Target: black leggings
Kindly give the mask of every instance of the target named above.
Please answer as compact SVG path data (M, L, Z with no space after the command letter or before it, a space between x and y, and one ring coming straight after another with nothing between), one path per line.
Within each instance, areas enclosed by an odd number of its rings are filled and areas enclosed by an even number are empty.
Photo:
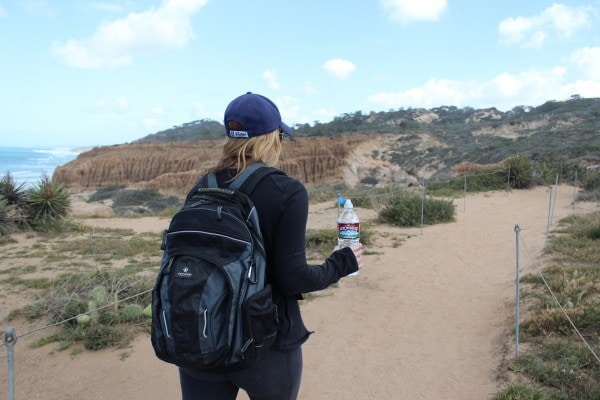
M246 392L251 400L293 400L297 399L300 386L303 362L301 348L288 351L270 351L255 365L250 369L223 375L208 374L180 368L180 379L182 394L182 400L235 400L240 388Z

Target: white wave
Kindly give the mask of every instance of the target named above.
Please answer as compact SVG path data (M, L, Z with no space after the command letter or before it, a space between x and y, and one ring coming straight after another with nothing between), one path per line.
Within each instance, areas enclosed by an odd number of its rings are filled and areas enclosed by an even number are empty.
M56 148L52 149L34 149L33 152L38 153L45 154L49 154L56 157L70 157L78 155L80 151L76 149L66 148Z

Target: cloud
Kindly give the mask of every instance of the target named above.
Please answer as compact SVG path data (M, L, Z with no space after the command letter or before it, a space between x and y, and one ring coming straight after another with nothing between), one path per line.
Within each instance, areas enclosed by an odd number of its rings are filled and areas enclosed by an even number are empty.
M308 81L305 81L301 86L301 92L305 93L306 94L316 94L319 92L318 91L312 82Z
M114 3L100 2L91 2L93 3L88 3L88 5L92 10L96 10L104 12L113 13L119 13L123 11L123 9L122 5Z
M277 77L275 71L271 70L265 70L262 76L266 83L269 88L275 90L280 90L281 86L278 82Z
M418 1L412 0L380 0L380 4L389 15L389 18L393 21L404 23L408 23L412 21L436 21L440 19L441 15L445 10L447 6L447 0L422 0Z
M5 16L6 14L6 12L2 5L0 3L0 18Z
M567 81L568 69L561 66L543 70L530 70L517 74L501 73L484 82L441 79L431 79L422 86L395 92L379 92L368 97L367 103L377 110L383 110L410 107L429 108L446 105L453 105L459 107L471 106L476 108L495 107L501 110L509 110L518 105L539 105L550 99L559 100L567 99L574 94L578 94L584 97L600 97L600 81L591 77L573 82ZM594 66L600 62L600 48L592 48L573 53L573 61L582 68L589 68L591 74L597 73L598 69Z
M586 48L577 49L571 54L570 59L583 73L585 78L587 79L600 81L600 47L584 47Z
M539 48L554 34L563 39L569 38L578 30L586 27L590 25L590 9L582 7L570 7L560 4L553 4L539 14L529 17L510 17L500 22L498 29L501 43L509 45L514 44L521 45L527 47Z
M322 67L326 72L335 78L340 80L344 80L348 78L351 73L353 73L356 68L356 66L350 61L338 58L334 58L336 59L331 59L325 62Z
M125 98L121 97L106 97L97 101L94 105L94 109L101 111L108 111L114 113L120 113L126 111L129 107L129 102Z
M277 105L280 111L283 120L289 123L293 121L298 119L299 109L299 102L295 97L287 95L288 96L280 96L274 99L274 101Z
M115 68L132 64L135 56L159 52L174 48L182 48L192 39L193 33L190 21L191 16L201 8L209 0L165 0L159 8L153 7L146 11L138 13L130 13L124 18L102 24L89 38L81 40L75 39L70 39L64 42L55 42L52 46L52 52L57 58L67 65L80 68Z
M50 17L55 16L56 12L53 7L49 2L42 0L36 1L30 1L22 3L21 6L25 12L35 15Z

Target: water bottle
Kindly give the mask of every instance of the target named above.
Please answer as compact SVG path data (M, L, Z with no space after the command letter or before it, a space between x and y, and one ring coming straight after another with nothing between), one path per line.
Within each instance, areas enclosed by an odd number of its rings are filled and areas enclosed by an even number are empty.
M338 247L348 247L360 242L360 221L355 211L354 211L351 199L346 199L344 205L344 210L338 218ZM354 276L358 274L358 270L350 275Z

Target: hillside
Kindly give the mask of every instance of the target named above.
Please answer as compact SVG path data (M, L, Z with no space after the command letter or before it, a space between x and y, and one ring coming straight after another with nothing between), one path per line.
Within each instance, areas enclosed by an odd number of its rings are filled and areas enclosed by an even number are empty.
M380 186L393 184L410 185L418 178L442 177L450 173L452 166L465 161L484 164L494 163L515 155L524 155L535 161L565 164L576 163L587 165L600 163L600 99L574 97L565 101L549 101L537 107L520 106L504 113L492 107L488 109L459 108L452 106L427 109L405 109L380 112L344 114L327 123L296 125L294 139L285 143L281 168L308 185L344 182L351 187L368 178ZM199 173L214 162L219 153L223 135L223 125L217 121L203 120L191 122L149 135L130 144L97 148L82 154L75 160L56 169L53 179L74 190L95 188L112 185L130 185L154 187L166 192L179 193L194 182Z
M221 152L222 140L198 140L160 143L139 143L105 147L99 147L79 155L75 160L55 169L53 179L74 191L78 191L118 185L136 187L155 188L163 192L182 196L195 182L200 174L208 167L214 165ZM316 185L328 183L338 183L344 181L344 168L351 159L368 159L374 148L379 146L380 141L371 136L362 136L327 138L307 138L284 142L282 156L279 164L280 168L309 185ZM380 161L377 163L390 169L399 170L388 163ZM355 175L362 172L361 168L354 166Z

